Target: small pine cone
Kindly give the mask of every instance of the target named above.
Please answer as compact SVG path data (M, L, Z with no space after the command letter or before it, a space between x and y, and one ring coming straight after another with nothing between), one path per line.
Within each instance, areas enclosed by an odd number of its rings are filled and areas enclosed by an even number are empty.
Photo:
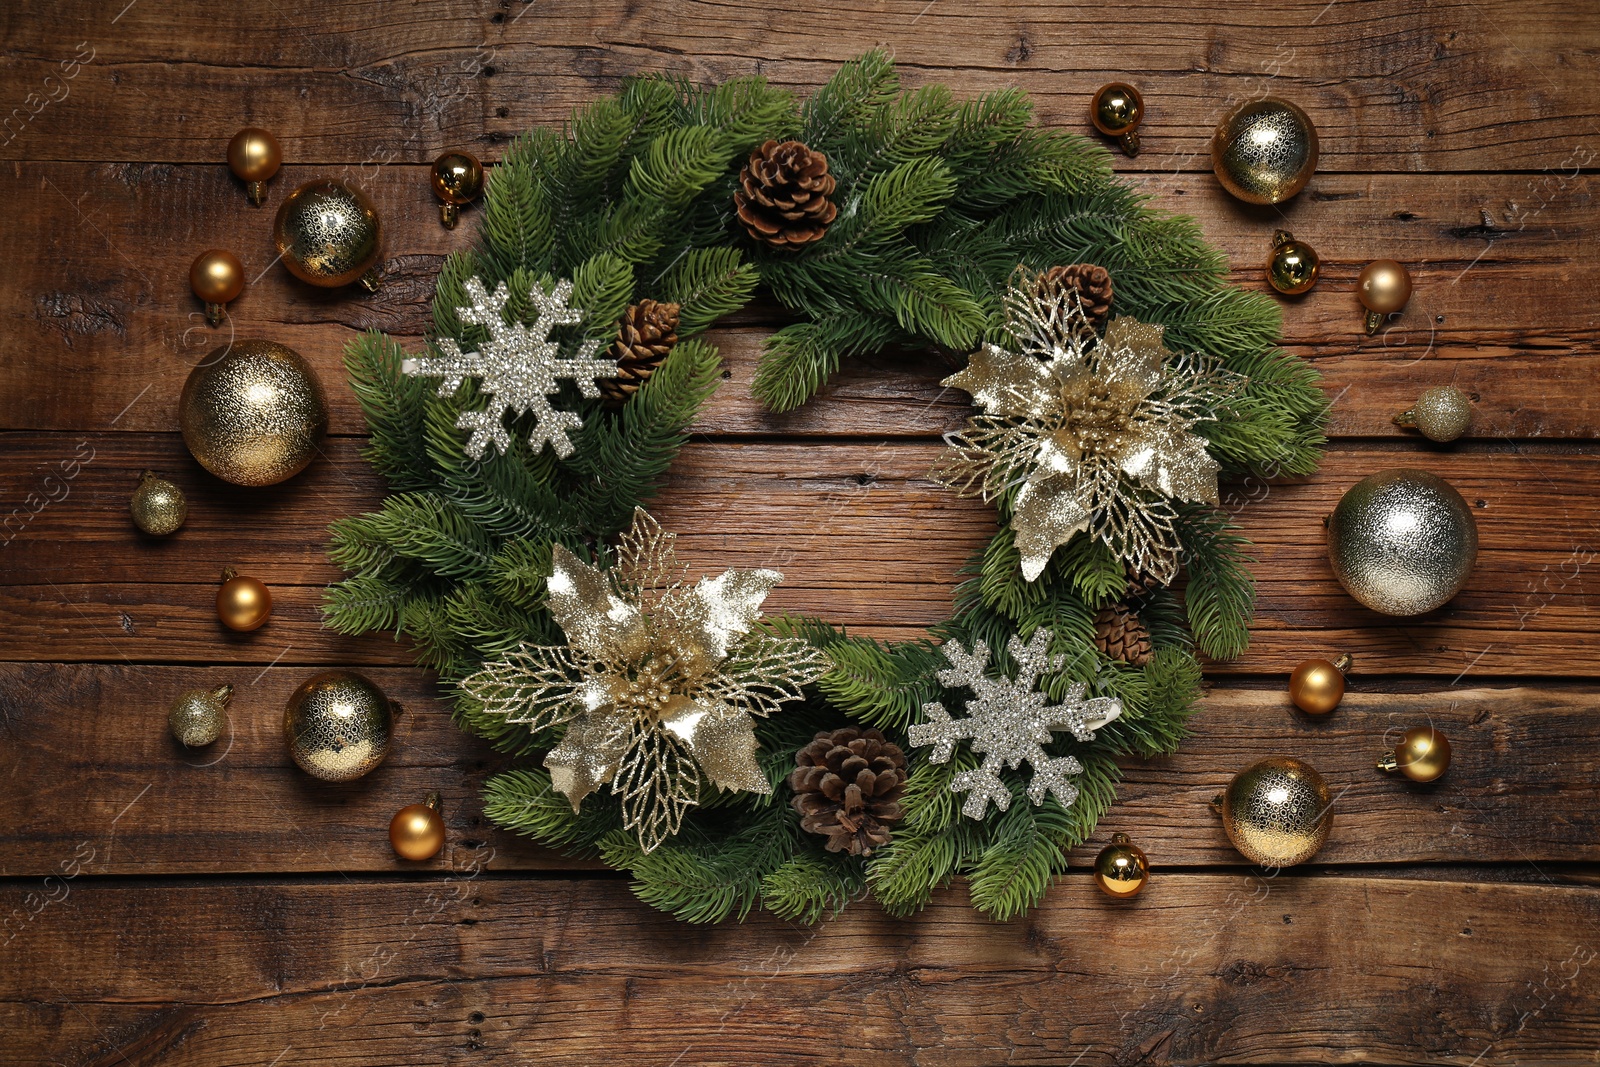
M802 829L827 837L826 850L866 856L892 839L887 825L903 817L900 802L906 776L907 758L899 746L887 740L879 730L848 727L830 732L821 732L796 754L797 767L787 781L795 795L791 805L801 816Z
M677 303L661 303L649 298L628 307L621 320L610 355L619 363L617 378L600 380L598 385L607 406L615 408L626 402L652 374L676 344L680 307Z
M1151 573L1128 565L1125 570L1127 582L1124 599L1130 601L1147 597L1164 587L1164 583L1160 581Z
M797 249L821 239L836 216L837 208L829 198L835 189L835 178L829 174L827 157L798 141L768 141L752 152L739 177L739 186L734 195L738 218L753 239L778 249Z
M1090 331L1082 340L1087 346L1103 328L1109 315L1113 297L1113 288L1110 273L1104 268L1096 265L1079 263L1066 266L1053 266L1038 277L1037 292L1041 299L1053 300L1065 296L1069 306L1074 292L1081 303Z
M1112 658L1140 668L1147 663L1151 654L1151 645L1148 631L1135 611L1124 603L1114 603L1101 608L1095 620L1095 643L1100 652Z

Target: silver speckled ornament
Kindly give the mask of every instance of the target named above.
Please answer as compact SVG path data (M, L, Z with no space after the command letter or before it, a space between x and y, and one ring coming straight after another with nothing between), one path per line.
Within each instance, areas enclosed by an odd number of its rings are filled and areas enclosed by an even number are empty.
M1327 542L1331 567L1345 589L1365 606L1387 615L1410 616L1433 610L1453 598L1465 584L1476 560L1478 539L1475 521L1465 500L1448 482L1426 471L1400 468L1382 471L1359 482L1345 493L1327 523Z
M223 480L242 486L263 486L279 483L304 469L314 457L328 424L328 410L321 385L313 368L294 350L270 341L246 338L216 349L188 375L180 402L180 421L186 446L205 469Z
M1394 418L1394 424L1407 428L1414 428L1433 441L1443 443L1455 441L1466 431L1472 412L1470 398L1461 390L1453 386L1436 386L1425 389L1412 407Z
M296 277L312 285L328 288L339 287L358 281L370 291L379 287L375 266L380 253L380 224L372 203L359 189L335 178L304 183L285 199L276 216L273 239L285 267Z
M174 737L186 747L201 747L211 744L219 737L226 720L226 708L233 691L232 685L224 685L211 690L198 689L185 692L174 701L169 712L169 726Z
M1301 192L1316 169L1319 155L1318 135L1308 115L1294 103L1268 97L1246 102L1232 109L1217 126L1212 140L1211 153L1214 172L1226 190L1239 199L1255 204L1277 204Z
M345 781L359 778L378 766L388 754L392 735L393 713L391 702L371 680L356 672L336 670L321 673L304 682L290 697L285 711L284 728L286 744L295 763L312 776L329 781Z
M187 516L186 498L178 486L146 469L130 500L130 512L135 525L144 533L155 536L166 536L181 528Z
M1242 854L1255 863L1275 868L1292 866L1312 858L1326 841L1333 821L1330 792L1324 778L1309 764L1294 758L1281 757L1261 761L1236 774L1225 793L1212 800L1212 806L1222 817L1224 828L1231 842Z

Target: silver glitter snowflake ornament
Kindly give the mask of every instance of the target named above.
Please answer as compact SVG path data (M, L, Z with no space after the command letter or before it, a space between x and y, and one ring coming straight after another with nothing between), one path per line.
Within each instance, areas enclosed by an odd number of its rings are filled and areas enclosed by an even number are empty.
M956 640L947 640L941 649L950 667L937 673L943 686L971 689L966 718L954 720L939 701L925 704L922 709L930 722L909 726L909 741L917 747L932 746L931 763L948 763L959 740L967 740L972 751L984 757L981 768L960 773L952 779L951 791L968 793L962 812L973 819L983 819L991 799L1000 811L1008 810L1013 796L998 774L1028 762L1034 773L1027 793L1035 805L1042 805L1046 793L1053 793L1065 809L1075 802L1079 793L1068 777L1083 773L1082 765L1071 756L1050 757L1045 749L1056 729L1068 730L1081 741L1093 740L1094 731L1122 714L1121 701L1105 697L1084 699L1085 684L1074 683L1061 703L1052 705L1037 685L1041 676L1061 670L1066 656L1049 653L1053 632L1040 627L1025 646L1015 634L1008 641L1008 652L1018 666L1014 679L992 678L985 673L991 652L982 640L975 642L970 652Z
M405 359L401 368L406 375L440 378L439 396L452 396L466 377L476 378L492 402L487 410L461 412L455 426L472 431L465 450L474 459L480 458L491 443L503 454L511 443L502 415L533 415L534 427L528 442L537 453L547 442L562 459L575 450L566 431L582 427L578 414L554 409L549 398L558 392L560 379L571 379L584 397L595 398L601 394L594 380L617 377L616 362L593 358L603 343L598 340L583 340L573 358L562 358L560 342L549 339L553 328L581 323L585 312L568 305L574 284L562 279L547 293L535 282L530 295L538 316L532 326L507 318L506 310L511 294L503 281L490 294L479 279L473 278L464 283L471 305L455 309L461 322L486 327L490 338L475 351L463 351L453 339L441 339L435 345L441 356Z

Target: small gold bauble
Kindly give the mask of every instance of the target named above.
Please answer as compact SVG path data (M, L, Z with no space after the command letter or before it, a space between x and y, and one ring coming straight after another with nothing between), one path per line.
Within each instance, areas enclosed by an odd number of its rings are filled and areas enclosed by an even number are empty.
M1294 238L1291 234L1283 229L1275 232L1273 250L1267 265L1267 276L1269 283L1276 291L1285 295L1300 295L1310 290L1316 283L1320 269L1320 257L1310 245Z
M187 504L183 493L175 484L157 475L153 471L145 470L130 500L130 512L135 525L144 533L156 536L163 536L173 533L183 525L187 514Z
M1384 753L1378 758L1377 769L1390 772L1398 771L1414 781L1425 783L1434 781L1447 771L1451 758L1451 746L1443 733L1430 726L1409 728L1392 752Z
M230 483L247 486L264 486L283 481L305 468L316 454L329 417L320 382L311 366L294 350L269 341L245 339L215 349L188 376L180 402L180 420L184 439L194 457L211 473Z
M169 727L174 737L186 747L201 747L211 744L219 737L226 720L226 708L233 691L232 685L223 685L212 690L196 689L181 694L173 703L169 712Z
M266 622L272 611L272 597L266 586L256 578L236 574L231 569L223 573L223 583L216 596L216 609L220 621L230 629L241 632L255 631Z
M435 195L441 200L441 221L448 228L454 228L459 218L459 207L477 199L483 191L484 175L481 163L475 156L465 152L449 152L437 158L431 167L431 182Z
M1111 83L1099 88L1091 103L1091 121L1101 134L1115 138L1126 155L1132 157L1137 155L1141 144L1137 130L1142 121L1144 113L1143 97L1136 88L1125 83Z
M1357 287L1358 299L1366 310L1365 329L1368 334L1374 334L1386 316L1401 311L1408 301L1412 291L1412 283L1408 272L1402 264L1392 260L1376 260L1364 267L1358 277Z
M244 270L239 260L230 252L220 249L212 249L201 253L192 263L189 276L192 292L205 304L208 323L214 327L220 325L225 305L240 295L244 285Z
M1394 418L1394 424L1407 428L1415 428L1431 440L1441 443L1453 442L1465 432L1472 416L1471 401L1465 392L1453 386L1435 386L1424 390L1414 405Z
M319 287L339 287L358 281L370 291L379 286L375 267L380 251L380 224L373 205L361 191L338 179L323 179L305 183L288 196L278 211L274 227L274 242L285 267L298 279Z
M1289 694L1293 703L1307 714L1322 715L1336 710L1345 692L1345 675L1352 662L1352 656L1344 655L1334 662L1319 658L1302 661L1292 673L1289 685Z
M1256 763L1236 775L1225 792L1212 800L1212 806L1222 817L1224 828L1233 846L1251 861L1269 867L1288 867L1311 859L1326 841L1332 822L1330 791L1320 774L1307 763L1294 758L1273 758Z
M1132 844L1126 834L1118 833L1113 835L1112 842L1099 853L1094 863L1094 875L1097 886L1107 895L1116 899L1127 899L1138 895L1148 883L1149 869L1147 858L1143 851Z
M282 159L281 149L275 137L267 131L256 128L240 129L230 141L227 152L229 166L235 176L247 183L247 193L253 205L260 206L264 200L266 183L279 169Z
M1333 572L1347 591L1365 606L1387 615L1408 616L1428 612L1446 603L1462 589L1475 563L1478 543L1477 528L1469 507L1451 484L1426 471L1401 468L1383 471L1362 480L1345 493L1327 523L1327 545Z
M1210 146L1214 172L1225 189L1239 199L1255 204L1278 204L1303 190L1317 166L1319 151L1317 132L1308 115L1297 105L1280 99L1268 97L1245 102L1232 109L1217 126Z
M425 861L438 854L445 842L446 828L440 810L439 793L432 793L426 803L409 805L399 810L392 819L389 830L390 843L398 856L408 861Z
M303 771L327 782L358 779L379 765L388 753L391 744L393 711L391 703L379 688L365 676L352 671L334 670L321 673L303 683L288 699L284 721L285 740L292 759Z

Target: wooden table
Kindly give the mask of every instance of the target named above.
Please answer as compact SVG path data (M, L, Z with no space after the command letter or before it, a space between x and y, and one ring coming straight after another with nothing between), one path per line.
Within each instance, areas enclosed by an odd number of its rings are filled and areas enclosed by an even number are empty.
M1600 150L1600 15L1593 4L1314 0L1120 5L883 0L836 5L480 1L476 3L21 1L0 10L5 282L1 294L0 812L0 1062L58 1064L831 1063L919 1064L1219 1062L1592 1063L1600 1052L1600 820L1599 609L1586 598L1600 552L1595 157ZM338 359L353 331L375 328L417 344L442 255L471 241L477 211L454 233L439 227L424 167L442 149L464 147L495 160L507 140L652 69L704 80L755 71L802 92L875 43L892 47L910 84L940 78L964 94L1016 84L1033 92L1046 123L1085 131L1089 94L1113 77L1141 85L1149 107L1141 156L1115 164L1162 207L1193 213L1254 289L1274 226L1290 226L1325 257L1319 288L1285 307L1285 345L1321 369L1333 406L1331 450L1317 477L1233 492L1259 553L1260 604L1249 654L1217 666L1192 738L1174 758L1129 764L1120 802L1036 915L1002 926L976 918L955 886L915 919L893 922L866 905L810 930L760 918L719 928L685 927L636 903L620 877L559 858L486 825L477 794L502 760L458 731L402 642L342 638L320 627L328 521L375 506L381 485L359 456L361 424ZM912 635L948 611L958 565L991 529L989 513L936 490L922 475L965 400L936 386L949 365L927 357L869 360L790 417L763 415L747 391L767 317L753 312L718 332L727 378L666 487L659 513L705 568L779 562L789 577L769 604L817 613L880 636ZM231 309L237 330L291 344L321 369L335 408L325 458L287 485L236 491L202 474L175 433L175 404L188 368L228 333L206 329L185 281L190 258L212 245L235 250L254 281ZM1446 475L1477 509L1484 549L1471 584L1448 608L1416 622L1372 615L1341 594L1324 560L1319 519L1360 475L1403 463ZM361 665L408 706L393 759L359 784L319 788L288 764L278 730L284 697L319 665ZM1275 753L1310 759L1339 791L1334 836L1314 864L1266 877L1229 848L1205 802L1240 766ZM311 292L272 264L270 210L301 180L351 176L373 195L388 229L380 294ZM1322 166L1306 192L1277 211L1235 204L1209 174L1207 136L1228 102L1268 92L1302 103L1322 131ZM1472 436L1446 449L1399 434L1388 421L1425 386L1451 381L1477 400ZM1346 649L1361 666L1342 710L1320 722L1289 712L1284 675L1298 659ZM1449 733L1456 766L1431 788L1379 776L1371 763L1387 737L1429 720ZM165 707L183 688L236 684L230 733L212 749L186 754L167 736ZM383 831L393 811L437 788L445 794L450 846L423 869L397 864ZM1393 327L1367 339L1351 288L1362 264L1386 256L1411 265L1417 293ZM228 136L247 123L276 130L290 161L257 211L221 162ZM1158 869L1144 897L1119 906L1095 893L1084 865L1115 830L1134 835ZM192 501L188 526L165 542L136 535L125 504L143 467L173 476ZM270 582L278 610L257 634L223 633L210 608L218 572L230 564Z

